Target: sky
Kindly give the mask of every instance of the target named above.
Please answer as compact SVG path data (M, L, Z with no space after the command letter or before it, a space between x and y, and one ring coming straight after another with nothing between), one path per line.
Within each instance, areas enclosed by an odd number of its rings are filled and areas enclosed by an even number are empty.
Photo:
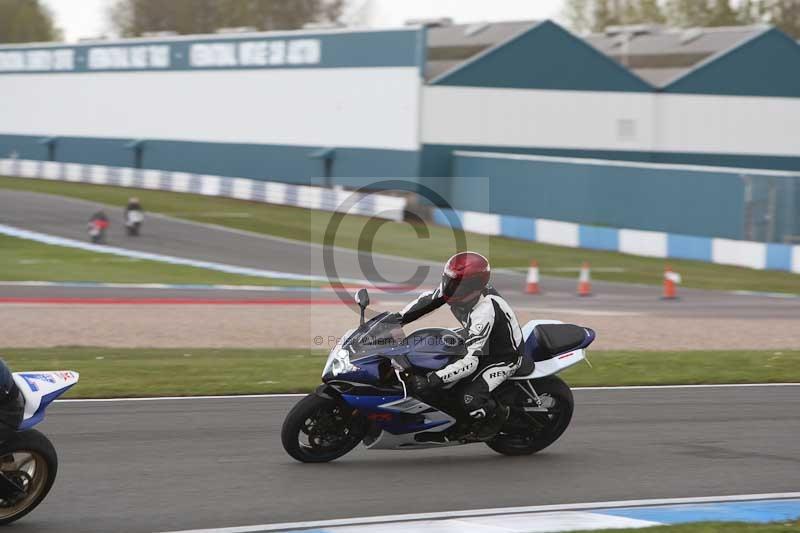
M56 25L62 29L66 40L73 43L80 38L90 38L100 36L109 33L106 14L109 5L113 3L113 0L43 0L45 4L51 9L55 17Z
M435 18L448 16L459 22L559 18L563 0L350 0L349 15L355 20L365 22L371 26L381 27L402 25L406 20L414 18ZM65 39L70 42L74 42L81 38L93 38L111 33L107 20L107 10L114 0L43 0L53 12L58 26L64 31Z

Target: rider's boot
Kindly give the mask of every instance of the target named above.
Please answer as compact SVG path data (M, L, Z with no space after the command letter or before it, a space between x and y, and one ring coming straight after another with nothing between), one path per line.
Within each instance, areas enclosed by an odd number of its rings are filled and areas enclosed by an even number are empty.
M510 414L510 408L499 404L492 414L487 418L479 421L475 433L476 440L485 441L489 440L492 438L499 432L508 419Z

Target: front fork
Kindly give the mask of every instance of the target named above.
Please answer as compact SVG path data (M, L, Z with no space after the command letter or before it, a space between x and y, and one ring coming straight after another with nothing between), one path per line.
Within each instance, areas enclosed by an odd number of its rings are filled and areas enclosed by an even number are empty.
M342 399L341 394L334 386L324 383L319 385L313 394L321 398L335 402L338 404L341 410L350 409L349 415L351 420L350 429L351 433L362 436L366 435L369 428L367 418L362 415L358 409L354 408Z
M313 394L327 400L340 401L338 402L342 402L341 395L338 390L334 387L326 383L322 383L315 390Z

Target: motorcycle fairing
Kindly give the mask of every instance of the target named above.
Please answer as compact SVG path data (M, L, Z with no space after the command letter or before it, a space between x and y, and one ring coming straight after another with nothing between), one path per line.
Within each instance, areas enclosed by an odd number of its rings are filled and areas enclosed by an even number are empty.
M13 372L13 378L24 398L24 410L23 417L18 429L23 430L28 429L41 422L44 417L46 407L54 400L63 394L79 381L79 373L72 371L49 371L45 372Z
M379 430L397 435L407 435L410 442L414 442L414 434L439 428L453 419L440 411L421 401L409 396L385 396L355 395L341 394L342 398L346 403L359 410L368 418L372 415L376 415L373 422ZM381 415L390 415L384 419ZM421 422L419 417L414 415L422 416Z
M368 449L383 450L438 448L443 446L458 445L461 441L445 441L441 442L417 441L415 437L420 433L442 432L448 429L455 423L455 419L443 412L431 408L430 412L425 413L425 425L405 426L405 432L394 433L385 428L370 442L365 444Z

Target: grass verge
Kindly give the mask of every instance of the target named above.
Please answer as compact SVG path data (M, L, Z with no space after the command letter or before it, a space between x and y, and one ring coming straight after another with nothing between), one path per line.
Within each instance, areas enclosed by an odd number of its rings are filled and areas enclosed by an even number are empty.
M297 240L321 243L331 217L330 213L230 199L188 194L146 190L135 190L147 210L199 222L210 223ZM537 259L545 276L576 277L578 272L569 269L579 267L583 260L591 261L594 279L611 281L657 285L663 281L664 260L617 253L562 247L498 237L466 234L469 247L490 256L495 267L527 267L531 259ZM374 252L444 262L455 250L455 243L451 229L430 225L426 237L420 238L412 225L388 223L376 228L369 218L354 216L344 217L336 234L335 245L353 249L370 249ZM706 289L770 291L800 294L800 275L775 271L764 271L685 260L669 260L671 266L683 276L683 286ZM0 188L33 191L85 199L111 205L124 206L132 190L117 187L17 178L0 178ZM371 232L375 233L371 246L359 240ZM372 225L372 231L363 231L368 224Z
M647 533L796 533L800 531L800 519L791 522L782 523L755 524L738 522L701 522L678 525L660 526L646 528ZM609 529L605 530L593 530L593 533L618 533L622 530L616 529ZM577 533L587 533L585 532L574 532Z
M211 349L127 349L88 347L62 347L37 349L5 348L0 353L13 371L58 370L74 370L81 373L81 381L69 396L88 398L97 397L236 394L308 392L318 385L326 353L303 350ZM579 365L566 371L562 376L571 386L602 386L735 383L800 382L800 351L682 352L634 352L598 351L591 354L592 367Z
M243 276L204 269L92 252L0 235L0 281L36 281L141 283L210 284L308 286L313 282Z

